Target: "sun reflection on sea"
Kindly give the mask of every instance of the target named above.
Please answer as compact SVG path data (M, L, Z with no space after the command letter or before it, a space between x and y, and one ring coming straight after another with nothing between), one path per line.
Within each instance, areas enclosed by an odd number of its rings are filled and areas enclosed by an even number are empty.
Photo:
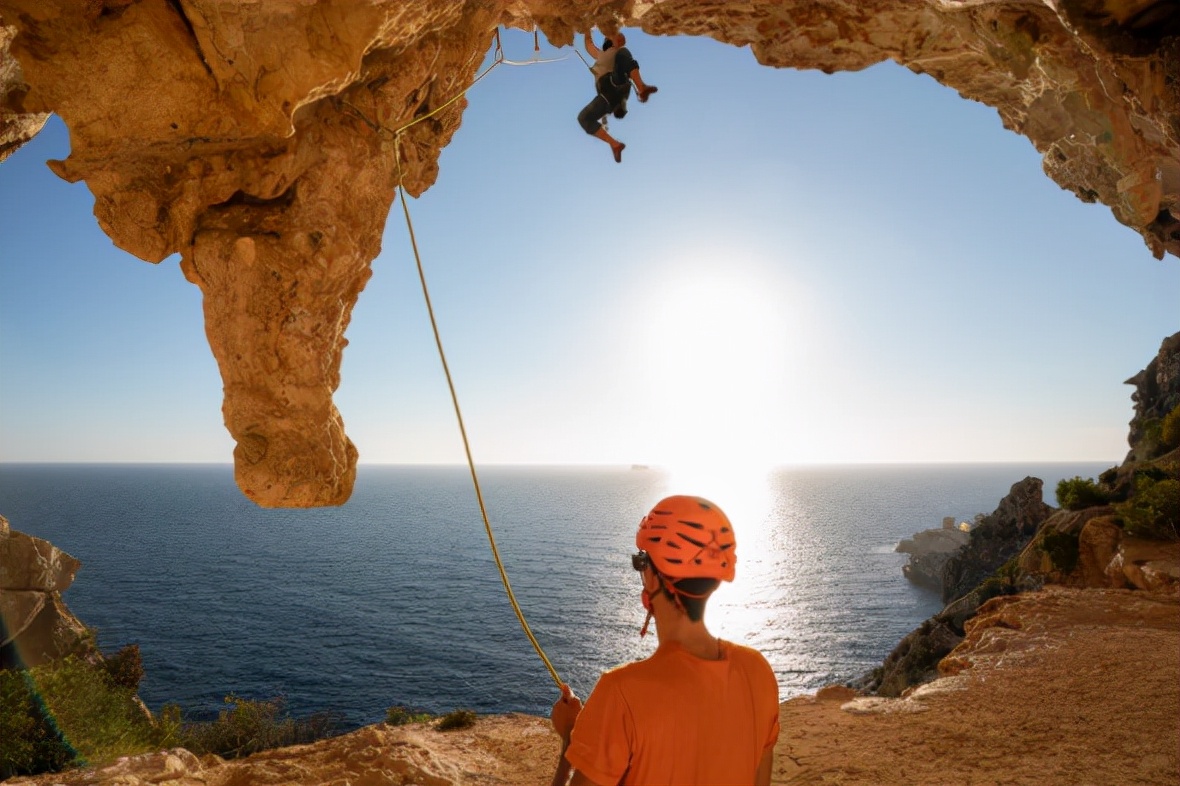
M668 493L684 493L702 496L716 503L726 512L736 532L738 560L735 582L720 586L709 605L706 619L711 631L725 639L765 649L790 634L793 611L786 596L785 583L779 580L786 568L786 555L793 552L789 523L791 503L776 481L778 471L765 467L757 469L731 466L669 468Z

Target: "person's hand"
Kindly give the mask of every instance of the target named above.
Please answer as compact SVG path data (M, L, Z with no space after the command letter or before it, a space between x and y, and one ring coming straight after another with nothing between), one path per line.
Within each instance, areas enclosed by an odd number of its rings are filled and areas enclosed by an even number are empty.
M572 691L568 685L562 685L562 696L555 702L551 711L551 720L555 729L562 739L563 747L568 746L573 727L582 709L582 702Z

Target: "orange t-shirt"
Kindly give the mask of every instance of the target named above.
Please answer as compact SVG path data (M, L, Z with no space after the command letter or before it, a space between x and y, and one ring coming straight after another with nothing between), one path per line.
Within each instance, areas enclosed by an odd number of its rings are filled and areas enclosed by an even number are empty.
M710 784L752 784L763 753L777 742L779 731L778 683L772 669L758 650L721 641L722 659L713 661L697 658L675 643L662 644L648 659L610 670L602 675L576 721L566 757L574 768L603 786L618 784Z

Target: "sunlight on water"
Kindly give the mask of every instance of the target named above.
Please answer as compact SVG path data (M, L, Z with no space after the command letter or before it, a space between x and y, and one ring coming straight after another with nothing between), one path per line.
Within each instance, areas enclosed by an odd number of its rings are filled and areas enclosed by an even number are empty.
M737 541L738 560L735 581L731 584L723 584L711 599L707 621L714 633L728 640L745 643L760 639L758 632L783 623L783 617L790 613L776 576L782 569L782 540L789 537L788 512L775 485L775 472L769 469L750 470L731 464L726 467L714 466L670 470L669 487L683 493L695 494L711 500L724 510L733 525Z

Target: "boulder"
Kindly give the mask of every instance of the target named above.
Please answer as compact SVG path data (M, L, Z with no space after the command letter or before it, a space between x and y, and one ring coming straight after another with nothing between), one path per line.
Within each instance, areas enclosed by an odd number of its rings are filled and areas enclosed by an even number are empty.
M1079 556L1078 570L1080 574L1081 585L1086 587L1119 589L1126 586L1124 581L1112 582L1106 572L1107 567L1118 553L1123 534L1122 528L1116 523L1115 517L1104 515L1090 519L1083 527L1080 533L1078 546Z

